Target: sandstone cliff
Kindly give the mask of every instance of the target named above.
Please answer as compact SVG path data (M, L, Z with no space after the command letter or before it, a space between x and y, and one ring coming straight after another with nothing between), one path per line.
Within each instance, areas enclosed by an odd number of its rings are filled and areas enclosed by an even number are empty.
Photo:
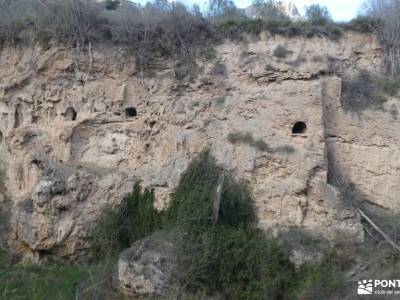
M260 39L237 43L226 41L216 48L216 58L198 59L194 77L182 79L174 63L160 60L150 75L143 76L136 71L135 60L126 48L96 45L92 53L77 56L67 49L54 47L46 51L38 47L4 48L0 54L0 172L4 189L0 189L0 212L8 210L7 240L14 250L26 255L39 256L49 254L73 258L86 248L85 238L103 206L117 204L131 188L135 179L155 188L159 209L165 207L180 175L194 156L206 148L210 148L217 161L236 175L249 181L255 199L260 229L275 231L290 227L303 227L323 236L335 244L355 244L363 241L363 231L358 214L341 197L339 191L327 182L333 161L337 170L357 187L369 202L397 212L396 185L400 178L397 171L396 158L400 153L396 148L398 142L396 109L398 102L394 99L386 103L382 110L368 110L357 113L347 112L341 108L341 77L354 75L360 69L378 71L380 67L380 48L375 36L347 32L339 41L322 38L286 38L264 34ZM280 44L289 50L285 58L274 57L274 50Z

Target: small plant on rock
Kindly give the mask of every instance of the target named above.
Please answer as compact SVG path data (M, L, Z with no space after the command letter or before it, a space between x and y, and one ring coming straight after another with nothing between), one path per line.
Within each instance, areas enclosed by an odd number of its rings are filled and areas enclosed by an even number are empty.
M273 52L273 56L274 56L281 59L285 58L291 53L286 47L282 45L278 45L274 50Z

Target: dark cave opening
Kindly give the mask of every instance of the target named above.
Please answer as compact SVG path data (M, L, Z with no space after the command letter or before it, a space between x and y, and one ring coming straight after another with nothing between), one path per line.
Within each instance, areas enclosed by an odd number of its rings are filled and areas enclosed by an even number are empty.
M299 121L295 123L292 129L292 134L304 134L306 132L307 128L306 124L304 122L300 121Z
M128 117L133 117L137 116L137 111L135 107L129 107L125 108L125 115Z
M68 107L66 110L66 112L64 114L66 120L71 121L75 121L77 116L77 113L73 107Z

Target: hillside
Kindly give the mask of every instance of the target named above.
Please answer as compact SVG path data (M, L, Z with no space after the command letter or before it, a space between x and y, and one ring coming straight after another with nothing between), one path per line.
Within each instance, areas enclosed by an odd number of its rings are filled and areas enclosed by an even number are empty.
M322 259L322 253L331 250L351 261L352 268L357 269L364 247L380 253L392 248L382 247L382 238L365 219L364 212L396 242L399 210L399 174L396 161L400 161L398 126L399 102L399 82L382 74L382 47L375 34L342 29L341 34L333 39L329 33L312 36L276 34L263 30L258 34L241 31L240 38L219 35L219 39L209 38L185 61L174 55L148 50L152 61L144 67L142 57L128 43L102 40L87 42L81 50L48 37L45 47L42 40L35 38L29 43L4 44L0 54L0 246L14 255L15 260L84 262L90 256L94 233L106 209L122 207L135 182L154 192L155 211L145 216L158 221L158 212L168 211L182 191L182 201L193 196L182 187L182 181L195 160L206 151L213 157L218 168L209 170L229 174L227 182L244 182L255 211L255 228L269 238L288 239L294 246L286 253L295 267ZM155 242L147 236L163 227L157 222L138 234L146 239L134 238L136 247L121 255L118 282L126 294L143 294L137 286L144 285L145 294L164 293L166 288L152 287L153 282L139 280L140 274L132 275L132 256L150 260L166 254L168 263L176 260L177 245L171 246L170 234L155 235L161 242ZM306 232L319 242L319 247L296 245L297 238L290 235L297 230ZM214 174L207 192L224 185L224 178ZM204 213L197 199L190 204L194 212ZM366 274L357 270L348 281L352 283ZM242 189L229 196L242 203ZM204 191L190 180L189 191ZM233 292L221 298L244 299ZM243 230L229 223L222 230ZM282 271L296 272L282 262ZM369 270L368 277L378 268L374 262ZM134 249L154 249L154 253L141 252ZM204 218L217 218L214 198L213 215ZM187 233L199 232L184 227Z

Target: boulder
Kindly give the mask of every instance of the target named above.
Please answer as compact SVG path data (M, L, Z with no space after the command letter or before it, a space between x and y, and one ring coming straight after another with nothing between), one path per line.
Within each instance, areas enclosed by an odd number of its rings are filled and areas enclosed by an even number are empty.
M177 244L171 236L167 234L160 233L136 242L128 249L121 253L118 264L118 284L121 291L128 296L138 296L165 295L174 283L176 279L176 271L178 263Z

